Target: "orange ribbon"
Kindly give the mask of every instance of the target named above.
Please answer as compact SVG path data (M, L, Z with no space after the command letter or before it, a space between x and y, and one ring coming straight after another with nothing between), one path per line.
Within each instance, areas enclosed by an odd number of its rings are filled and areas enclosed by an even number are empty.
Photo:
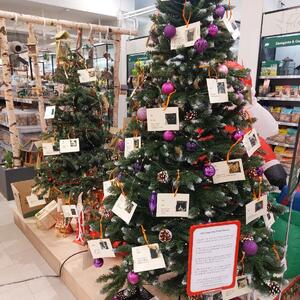
M141 229L143 236L144 239L147 245L149 245L149 243L146 233L146 231L143 225L141 225Z
M261 175L259 178L259 181L258 194L257 196L255 192L253 192L253 195L256 200L260 200L262 192L262 183L263 179Z
M186 6L187 0L185 0L184 3L183 9L182 12L182 16L184 21L186 25L187 28L189 25L189 23L191 19L192 15L192 11L191 10L188 18L188 19L186 18L185 13Z
M275 243L272 247L272 251L273 250L278 261L280 262L281 260L280 256L278 252Z
M228 5L230 8L230 14L229 17L230 15L229 20L230 20L232 16L231 2L231 0L228 0ZM226 17L228 20L228 12L226 9Z
M176 91L177 90L174 91L168 95L167 99L166 100L163 104L163 111L165 111L167 109L170 102L171 97Z
M230 159L230 156L232 151L234 147L242 141L242 138L241 138L237 140L230 148L227 154L227 159L226 157L227 163Z
M175 185L176 188L174 193L174 197L176 197L179 187L180 177L180 170L177 170L177 175Z
M240 262L242 266L242 274L244 274L244 270L245 268L244 263L245 257L245 253L246 252L242 251L242 257Z
M103 239L103 224L102 223L103 219L103 215L102 214L100 221L100 239Z

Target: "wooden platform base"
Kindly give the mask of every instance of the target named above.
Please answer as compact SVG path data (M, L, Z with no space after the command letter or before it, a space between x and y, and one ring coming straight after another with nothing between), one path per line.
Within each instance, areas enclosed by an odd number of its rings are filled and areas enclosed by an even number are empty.
M61 265L66 258L75 253L87 248L72 242L75 236L69 236L65 238L61 238L56 236L54 229L47 231L43 231L37 228L35 221L33 218L24 219L15 208L14 215L14 219L15 223L47 262L57 275ZM102 274L107 273L112 266L119 263L120 259L105 259L103 267L98 269L93 266L86 268L84 266L88 254L84 253L73 257L64 264L61 278L66 285L78 300L103 300L105 296L100 293L101 285L96 283L96 279ZM147 289L161 300L171 300L176 299L169 296L164 295L155 288L151 286L146 286Z

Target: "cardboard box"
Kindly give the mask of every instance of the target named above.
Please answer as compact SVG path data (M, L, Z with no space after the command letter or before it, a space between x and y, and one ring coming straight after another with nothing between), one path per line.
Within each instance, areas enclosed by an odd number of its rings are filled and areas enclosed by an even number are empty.
M11 183L11 186L16 205L19 211L23 216L25 218L33 216L36 212L43 208L45 205L36 206L34 207L30 207L26 199L26 197L31 195L32 189L35 184L35 180L24 180L26 181L22 181Z
M54 200L48 204L42 209L37 213L35 215L35 219L36 217L38 227L42 229L49 229L55 225L56 224L57 208L57 202Z

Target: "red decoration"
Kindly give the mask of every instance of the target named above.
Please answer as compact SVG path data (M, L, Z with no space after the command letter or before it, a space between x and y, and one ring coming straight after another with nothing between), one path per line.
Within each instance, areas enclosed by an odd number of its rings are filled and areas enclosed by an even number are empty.
M209 136L202 137L197 140L204 142L202 141L209 141L214 139L214 136L212 135L207 135Z
M120 241L114 241L112 245L114 249L116 249L121 246L125 246L127 243L123 241L124 242ZM124 252L116 252L116 254L122 257L124 257L128 255L130 253Z
M205 129L199 128L198 127L197 132L200 136L201 135L203 134L204 130Z
M92 239L96 239L100 237L100 232L94 231L90 231L89 235Z

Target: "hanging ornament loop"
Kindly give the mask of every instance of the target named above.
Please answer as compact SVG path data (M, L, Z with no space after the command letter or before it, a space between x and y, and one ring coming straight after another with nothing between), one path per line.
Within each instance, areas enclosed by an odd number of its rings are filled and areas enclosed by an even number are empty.
M187 27L189 26L192 15L192 11L189 12L189 15L187 19L186 16L186 12L187 0L185 0L184 3L183 9L182 12L182 16L186 26Z

